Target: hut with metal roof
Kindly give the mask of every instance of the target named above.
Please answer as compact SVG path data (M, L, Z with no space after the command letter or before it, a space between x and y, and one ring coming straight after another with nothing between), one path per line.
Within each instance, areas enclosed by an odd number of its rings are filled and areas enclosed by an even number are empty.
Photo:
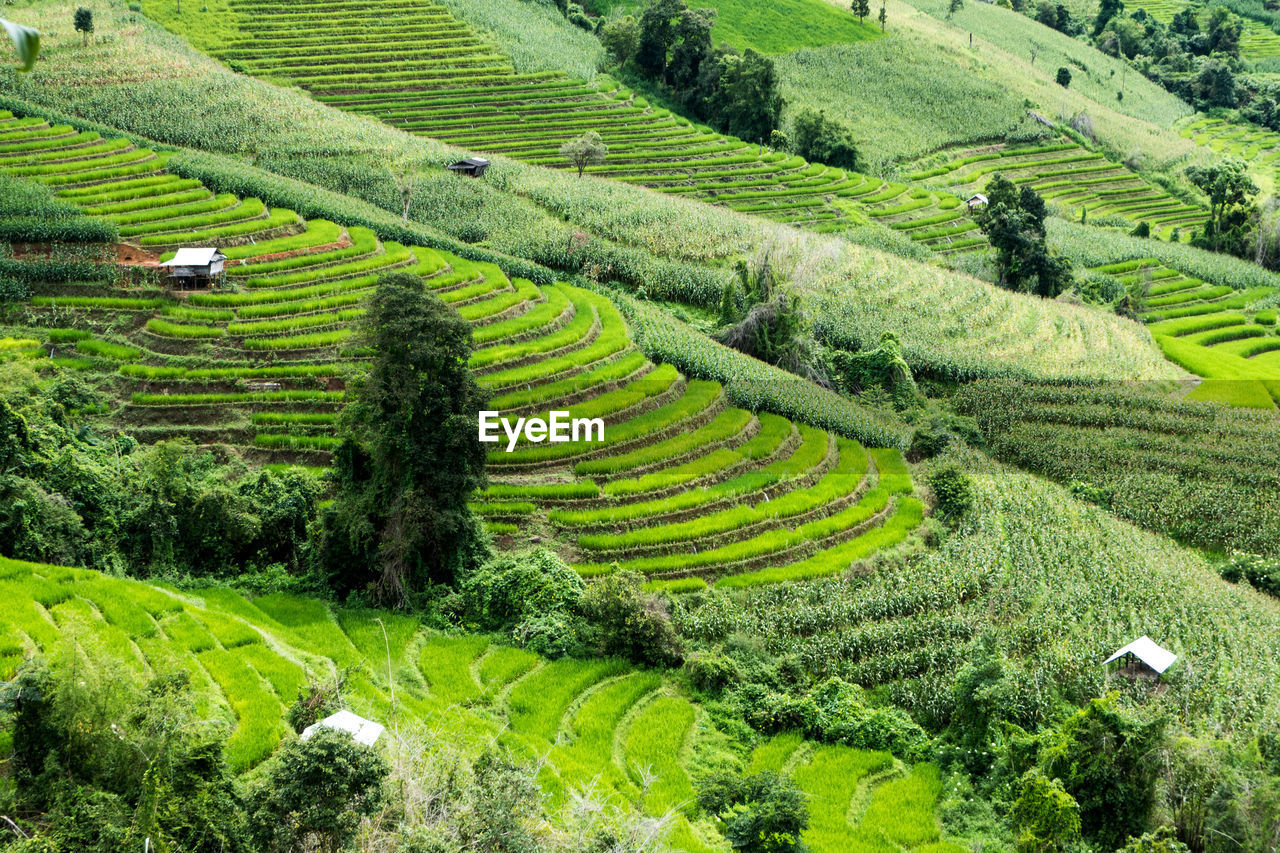
M482 176L490 164L487 159L476 157L469 157L446 166L447 170L477 178Z
M366 719L347 710L341 710L304 729L300 736L300 740L308 740L319 728L327 728L347 732L356 742L366 746L373 746L385 730L384 726L374 721Z
M1103 662L1104 666L1118 664L1117 673L1133 679L1159 680L1177 659L1177 655L1157 644L1147 636L1144 635L1120 649Z
M170 283L181 289L207 288L220 283L223 278L227 256L216 248L180 248L173 258L159 265L168 270Z

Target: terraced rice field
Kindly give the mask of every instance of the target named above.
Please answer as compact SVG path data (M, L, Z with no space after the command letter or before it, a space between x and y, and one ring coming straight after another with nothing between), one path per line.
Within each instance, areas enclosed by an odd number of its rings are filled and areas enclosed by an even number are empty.
M1259 20L1241 16L1243 27L1240 40L1240 56L1253 62L1280 59L1280 36ZM1137 0L1130 5L1132 9L1142 8L1158 20L1166 25L1172 20L1173 15L1194 5L1178 0Z
M1168 358L1209 379L1190 393L1193 399L1219 399L1268 409L1273 407L1272 391L1280 391L1280 336L1276 335L1275 313L1271 310L1251 310L1254 304L1276 293L1276 289L1264 286L1238 291L1224 285L1211 285L1151 258L1141 258L1098 267L1094 271L1112 275L1130 288L1137 286L1142 294L1143 318Z
M1276 178L1280 171L1280 134L1253 125L1230 122L1219 118L1200 117L1180 127L1181 135L1216 152L1240 158L1250 164L1257 180L1262 184L1262 189L1273 191L1277 184Z
M215 54L236 70L303 87L323 103L378 119L395 127L480 152L504 155L535 164L568 167L557 148L566 140L589 130L598 131L610 147L606 163L588 167L590 173L691 197L800 226L833 231L874 218L903 231L914 221L917 236L936 245L964 210L958 198L879 180L766 149L759 141L729 138L655 107L626 89L600 87L554 72L518 74L495 46L452 17L444 5L377 0L372 7L310 2L283 4L269 0L232 0L246 33Z
M332 610L321 601L276 594L249 600L228 589L180 593L82 570L0 560L0 591L8 604L0 618L0 678L9 679L24 656L37 652L53 655L72 638L77 646L118 661L126 677L186 670L205 714L230 726L228 757L235 771L246 772L265 759L288 733L284 713L306 683L347 671L345 700L355 712L385 722L391 721L393 687L398 728L387 733L394 750L398 732L427 727L438 737L478 749L495 737L526 760L545 759L540 778L555 807L572 791L593 788L599 794L638 804L652 815L675 812L669 840L675 848L695 853L724 849L704 819L694 816L690 759L704 731L702 711L659 671L635 670L620 661L552 661L475 636L447 637L424 631L414 617L372 611ZM927 848L934 853L951 853L963 848L939 843L934 808L941 790L935 766L899 767L886 754L810 744L792 736L768 743L755 752L752 768L790 772L815 804L813 829L806 838L817 853ZM863 773L832 778L822 771L836 768L850 775L855 767ZM904 836L903 808L910 808L913 825Z
M920 523L924 511L898 450L865 449L855 441L783 418L734 407L719 382L689 380L670 365L655 365L636 347L622 314L606 296L561 284L541 288L497 268L421 247L382 242L371 230L300 219L291 211L268 211L166 173L154 153L126 150L127 164L102 166L120 153L83 154L97 142L67 129L0 116L0 150L39 141L50 155L32 167L27 152L6 160L5 171L34 175L88 212L144 228L128 239L158 252L184 244L221 245L231 260L228 289L175 294L156 286L126 288L90 283L44 287L31 301L32 312L61 318L69 308L85 327L56 330L35 326L6 331L5 351L31 358L72 350L79 368L101 373L119 393L119 419L143 441L185 437L201 444L231 444L264 462L324 464L334 444L333 423L344 394L344 377L364 356L351 337L364 300L384 272L412 272L474 325L473 369L494 395L491 406L512 418L568 409L575 418L601 418L606 425L604 442L497 446L490 452L491 487L474 506L498 534L551 532L562 554L588 576L608 572L614 562L685 589L712 581L738 587L838 573L853 562L901 541ZM193 205L220 204L212 214L190 214ZM88 335L108 325L116 331L108 341ZM220 211L258 211L237 219Z
M1115 163L1072 142L1065 142L1031 147L1012 147L1000 145L946 151L919 162L910 180L965 196L981 191L991 177L1000 173L1018 185L1032 187L1048 202L1061 208L1069 218L1078 218L1083 209L1088 217L1119 216L1134 223L1146 221L1154 232L1163 236L1201 224L1206 212L1170 196L1121 164ZM956 231L950 239L963 241L970 238L969 232Z

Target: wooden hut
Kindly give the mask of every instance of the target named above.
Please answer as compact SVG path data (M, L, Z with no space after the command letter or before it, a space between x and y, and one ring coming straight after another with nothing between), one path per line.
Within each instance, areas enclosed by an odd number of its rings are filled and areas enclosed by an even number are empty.
M1120 649L1103 662L1104 667L1117 662L1119 674L1134 680L1141 679L1157 682L1177 659L1175 654L1161 647L1145 635Z
M988 203L988 198L984 195L980 193L976 193L968 199L966 203L970 212L980 207L986 206Z
M170 282L180 290L206 288L222 281L227 258L218 248L180 248L171 260L163 262L160 266L168 270Z
M481 177L490 164L487 159L476 157L470 157L451 164L446 167L448 170L476 178Z

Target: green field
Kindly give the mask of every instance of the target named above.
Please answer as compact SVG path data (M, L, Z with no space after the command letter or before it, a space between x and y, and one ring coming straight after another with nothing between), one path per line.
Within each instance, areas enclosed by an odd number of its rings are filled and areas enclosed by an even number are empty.
M540 778L554 801L596 785L597 793L632 800L639 798L633 768L648 767L657 776L642 807L658 814L674 808L671 841L690 851L729 849L696 842L690 820L705 823L690 802L689 760L701 712L664 673L632 669L621 661L525 661L518 651L480 636L447 637L421 628L416 618L332 607L310 599L278 595L249 600L225 589L193 596L80 570L0 559L0 586L9 602L0 621L0 678L9 679L25 653L62 653L71 641L99 658L116 661L127 678L177 670L188 673L201 709L229 727L228 760L242 774L262 762L290 732L283 715L308 679L327 678L340 668L350 671L344 697L354 711L377 720L390 720L393 692L401 727L426 727L472 751L495 737L524 760L546 757ZM864 819L828 829L812 840L815 853L837 853L862 835L882 833L886 818L870 811ZM938 838L933 810L940 791L926 788L912 798L921 836ZM823 778L813 778L802 761L794 772L801 788L815 796L829 796ZM898 796L893 775L878 780L886 795ZM923 764L906 780L938 771ZM845 791L845 806L831 805L842 815L853 792ZM844 755L882 756L844 748ZM387 625L386 641L378 619Z
M751 48L764 53L781 54L800 48L813 48L836 44L858 43L879 37L880 31L870 14L861 24L848 9L841 11L821 0L782 0L764 5L736 0L718 0L714 4L693 2L691 8L713 8L717 13L712 35L713 43L725 42L740 50ZM641 3L614 3L611 12L638 14L642 9Z

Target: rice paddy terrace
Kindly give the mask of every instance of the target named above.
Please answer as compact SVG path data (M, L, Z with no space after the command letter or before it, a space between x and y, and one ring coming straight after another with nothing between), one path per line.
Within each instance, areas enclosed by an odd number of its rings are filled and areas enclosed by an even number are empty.
M215 53L235 70L303 87L322 103L379 119L400 129L485 153L506 155L535 165L566 166L557 149L566 140L591 129L599 132L610 147L606 163L588 167L590 173L695 198L796 225L833 231L874 218L946 252L943 239L965 212L960 198L821 165L714 132L649 104L623 88L609 90L554 72L517 74L506 56L454 18L442 4L408 4L398 0L330 4L315 2L283 4L262 0L233 0L243 35Z
M1030 147L1001 145L949 150L920 161L910 180L962 195L980 191L993 175L1002 174L1018 185L1031 187L1052 205L1060 206L1069 217L1076 218L1083 209L1088 217L1117 216L1133 222L1146 221L1154 232L1166 237L1174 232L1201 224L1206 214L1203 210L1172 197L1162 189L1148 183L1136 173L1070 141ZM970 224L970 231L955 230L949 237L962 245L978 238L976 225Z
M567 408L575 418L602 418L607 425L603 442L501 446L490 452L491 486L474 507L498 534L550 534L563 555L587 575L608 571L615 562L678 588L751 585L837 573L856 561L906 538L924 514L898 449L864 449L857 441L781 417L734 406L721 383L687 378L671 366L654 364L637 348L622 313L606 296L561 284L540 287L497 268L422 247L383 242L368 229L348 228L210 192L198 182L168 174L157 154L37 120L0 116L0 169L37 178L88 213L109 218L137 245L160 253L182 244L222 244L232 261L229 290L174 295L157 287L88 283L46 286L31 300L27 319L0 343L8 357L43 358L99 376L118 392L118 421L144 442L184 436L200 444L233 444L266 462L326 462L346 375L363 356L351 339L363 302L383 272L412 272L474 325L473 369L494 396L490 406L513 418Z
M1180 133L1185 137L1216 152L1236 157L1245 161L1250 165L1256 178L1262 182L1264 190L1277 186L1276 178L1280 171L1280 134L1251 124L1237 123L1218 118L1200 117L1181 126Z
M1269 61L1280 59L1280 36L1261 21L1240 15L1243 26L1240 39L1240 57L1253 62L1268 63L1267 70L1271 70ZM1137 0L1131 7L1143 9L1163 24L1169 24L1174 15L1188 8L1193 8L1194 4L1173 0Z
M1191 371L1212 380L1191 392L1192 399L1226 399L1234 403L1270 409L1280 397L1280 337L1276 333L1276 309L1254 307L1269 304L1278 291L1265 286L1237 290L1225 285L1213 285L1153 258L1139 258L1093 268L1097 272L1112 275L1128 287L1138 286L1142 294L1142 316L1167 357Z
M306 683L348 671L344 697L355 712L390 722L393 688L398 724L389 736L426 727L438 738L479 747L496 738L526 759L546 758L539 777L553 807L563 805L572 791L592 788L618 804L631 803L654 817L674 811L670 844L693 853L723 849L711 827L694 813L691 759L702 747L705 713L659 671L636 670L617 660L544 660L525 650L493 644L484 636L445 637L422 630L416 618L381 611L335 610L316 600L278 594L248 600L225 588L187 594L82 570L0 560L0 588L8 605L0 616L0 678L9 679L25 654L42 650L52 656L69 641L118 661L124 673L145 677L158 672L187 671L204 715L229 724L228 758L236 772L247 771L268 757L288 731L284 713ZM810 799L812 819L804 840L818 853L909 851L957 853L965 848L940 840L934 809L942 787L937 767L925 763L906 768L887 754L808 742L784 735L760 746L749 758L750 770L770 769L790 774ZM653 774L652 784L641 787L644 773Z

